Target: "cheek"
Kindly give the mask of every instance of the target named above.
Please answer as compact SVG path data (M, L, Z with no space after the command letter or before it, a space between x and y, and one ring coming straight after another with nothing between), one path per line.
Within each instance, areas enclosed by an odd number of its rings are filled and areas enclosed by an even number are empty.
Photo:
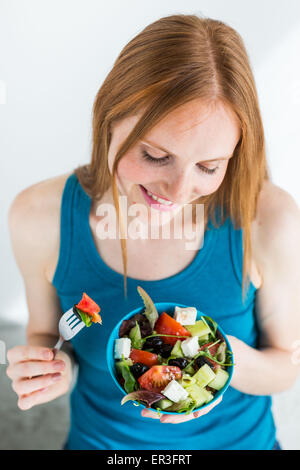
M212 176L210 175L206 175L204 176L200 186L199 185L199 190L200 194L204 195L208 195L214 193L219 188L223 181L226 173L226 168L220 169L217 173L217 174Z
M127 180L133 183L137 184L141 184L143 185L147 183L152 181L155 176L153 171L152 171L136 158L134 156L126 155L121 160L118 166L118 175L120 179Z

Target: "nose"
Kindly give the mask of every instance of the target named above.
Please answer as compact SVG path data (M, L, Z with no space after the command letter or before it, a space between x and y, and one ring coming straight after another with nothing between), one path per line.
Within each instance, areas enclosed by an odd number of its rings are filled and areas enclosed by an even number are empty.
M189 171L185 170L186 171L181 171L175 174L169 179L168 186L166 193L171 201L175 202L178 204L183 204L189 202L192 198L195 193L193 190L193 180L192 176Z

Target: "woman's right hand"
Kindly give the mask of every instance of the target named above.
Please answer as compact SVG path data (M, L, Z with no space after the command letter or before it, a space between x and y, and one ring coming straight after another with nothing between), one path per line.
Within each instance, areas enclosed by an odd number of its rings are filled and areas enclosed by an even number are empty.
M32 408L33 406L48 402L68 392L72 381L72 365L70 357L62 351L57 351L54 360L54 353L51 348L32 346L27 345L23 346L17 346L7 351L7 357L9 364L6 372L8 376L12 381L12 387L18 397L18 407L22 410L26 410Z

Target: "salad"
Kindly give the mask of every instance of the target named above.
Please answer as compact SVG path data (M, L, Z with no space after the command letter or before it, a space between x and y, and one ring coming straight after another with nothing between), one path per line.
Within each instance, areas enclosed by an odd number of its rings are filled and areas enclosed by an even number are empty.
M102 324L102 320L99 314L100 310L101 310L99 306L84 292L81 301L73 306L73 311L79 319L83 321L88 328L94 323L98 323Z
M145 306L144 312L133 315L130 319L122 321L119 331L119 338L114 341L114 362L117 380L127 394L121 401L122 405L130 400L136 401L154 409L187 414L211 401L218 390L222 389L230 377L226 367L232 366L231 353L228 349L225 339L219 330L216 322L205 314L197 321L197 309L193 307L187 307L183 308L176 306L172 316L164 312L160 316L151 298L139 285L137 289L142 298Z

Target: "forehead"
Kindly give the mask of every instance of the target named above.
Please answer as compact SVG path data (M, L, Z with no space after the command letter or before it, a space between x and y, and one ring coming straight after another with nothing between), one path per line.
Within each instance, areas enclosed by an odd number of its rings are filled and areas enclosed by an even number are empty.
M152 129L146 135L143 140L149 141L165 148L171 153L193 157L197 159L224 157L232 153L240 137L240 127L238 119L235 114L229 107L224 105L220 102L213 104L205 104L199 100L195 100L180 107L170 113Z

